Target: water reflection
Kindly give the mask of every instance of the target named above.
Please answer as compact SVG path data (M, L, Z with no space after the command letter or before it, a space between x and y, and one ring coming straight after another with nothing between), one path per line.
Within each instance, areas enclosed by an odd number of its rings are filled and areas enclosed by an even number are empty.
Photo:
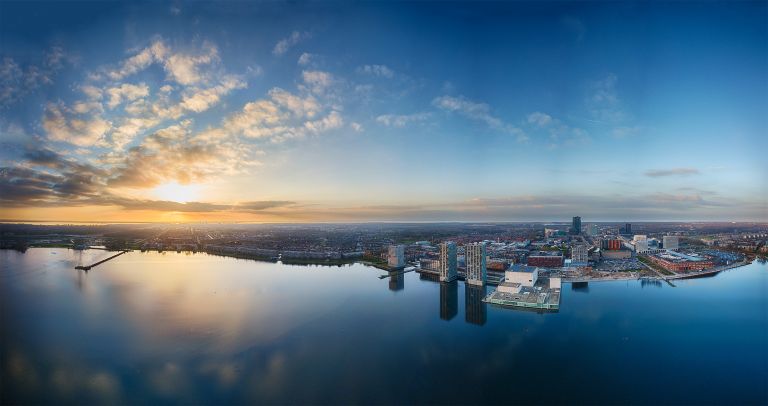
M486 323L487 317L487 304L483 300L486 294L486 287L484 286L471 285L465 284L465 321L468 323L482 326Z
M657 279L641 279L641 287L645 288L646 287L655 287L659 288L663 287L662 281Z
M389 283L389 290L394 291L399 291L404 289L405 276L402 272L398 271L396 272L390 272Z
M765 264L732 271L713 280L680 281L681 288L641 289L641 283L592 283L590 295L577 295L583 285L564 291L563 309L556 316L489 306L481 301L488 288L467 286L461 282L433 283L431 278L409 273L389 281L399 294L382 288L379 273L361 265L337 267L294 266L198 255L130 253L86 273L72 269L81 258L72 251L29 249L26 254L0 252L0 404L104 404L226 403L289 404L479 404L508 404L511 390L519 403L766 404L766 346L765 287L768 281ZM458 289L465 288L465 323L443 323L458 315ZM678 379L703 373L721 384L702 387L699 380ZM441 319L435 318L434 300L439 294ZM616 358L631 366L616 374ZM446 390L446 382L455 381L458 372L462 384ZM712 348L729 348L728 352L708 352ZM578 365L582 373L573 375L572 365ZM676 382L661 388L657 382ZM408 278L409 291L401 290Z
M453 281L451 282L440 282L440 318L444 320L451 320L458 314L458 281Z
M577 292L584 293L588 293L589 291L589 286L588 282L572 282L571 285L571 290Z

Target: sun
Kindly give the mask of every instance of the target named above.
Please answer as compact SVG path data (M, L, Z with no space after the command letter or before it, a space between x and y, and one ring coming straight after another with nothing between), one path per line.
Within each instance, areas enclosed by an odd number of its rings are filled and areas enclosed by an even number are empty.
M184 185L174 182L159 185L152 190L153 195L160 200L172 201L181 203L185 203L197 200L200 194L200 186L191 184Z

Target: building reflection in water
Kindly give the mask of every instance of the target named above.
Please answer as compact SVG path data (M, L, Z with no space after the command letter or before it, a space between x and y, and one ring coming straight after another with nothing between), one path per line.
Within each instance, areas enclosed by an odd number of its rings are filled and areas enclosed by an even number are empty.
M389 290L394 291L399 291L404 289L404 283L405 275L401 272L390 272L389 283Z
M657 279L641 279L641 288L650 287L656 287L660 288L664 285L662 285L662 281Z
M458 311L458 281L453 281L451 282L444 282L440 283L440 318L444 320L450 320L456 316Z
M486 323L487 317L487 304L483 300L486 294L486 287L474 285L465 284L465 321L470 324L483 325Z
M572 282L571 285L572 291L574 291L584 293L588 293L589 291L589 287L588 282Z

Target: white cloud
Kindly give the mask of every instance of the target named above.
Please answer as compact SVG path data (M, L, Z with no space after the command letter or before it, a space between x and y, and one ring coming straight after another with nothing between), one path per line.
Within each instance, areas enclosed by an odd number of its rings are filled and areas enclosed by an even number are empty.
M587 106L590 112L595 119L605 123L612 124L618 123L627 119L627 113L623 110L621 101L619 98L617 89L618 79L616 75L611 73L604 78L590 84L590 92L587 98Z
M540 127L544 127L552 123L552 117L547 114L539 112L535 112L528 115L527 119L528 123L533 124Z
M367 74L380 77L389 78L394 77L394 71L388 67L384 65L364 65L357 68L357 72L360 73Z
M280 88L274 88L268 92L270 97L277 105L287 108L295 117L303 117L312 118L320 111L321 107L315 97L311 96L302 98Z
M79 146L93 146L102 140L103 136L111 127L111 123L98 116L94 116L87 119L75 118L67 118L70 113L62 103L49 103L46 107L45 114L43 118L42 125L50 139L56 141L67 142Z
M50 85L54 82L54 78L65 65L65 62L72 62L72 58L67 55L61 47L54 46L44 53L42 62L38 64L28 64L24 67L11 57L4 57L0 63L0 107L5 107L16 102L35 90L43 86Z
M643 129L642 127L638 126L620 126L612 129L611 134L616 138L625 138L634 136L639 134Z
M297 62L299 66L306 66L310 64L314 58L312 54L304 52L299 58Z
M303 71L302 74L303 81L311 92L319 95L324 94L327 89L332 85L333 81L333 77L330 73L321 71Z
M471 101L462 96L454 97L448 95L435 98L432 102L433 106L449 112L455 112L468 118L482 122L492 129L502 131L514 135L518 142L524 142L528 140L528 136L522 129L507 123L491 114L489 105Z
M351 121L350 126L355 132L360 132L364 131L364 127L360 124L356 122L352 122Z
M272 53L278 56L285 54L289 49L310 36L309 33L302 33L298 31L293 31L289 36L285 38L278 41L274 47Z
M379 116L375 119L377 122L386 126L389 126L401 128L411 123L422 122L430 118L431 114L422 112L423 113L416 113L408 115L398 115L388 114Z
M329 114L321 119L314 121L309 121L304 124L304 127L309 131L316 134L330 130L340 128L343 124L343 120L339 112L334 110Z
M107 104L110 109L113 109L124 101L133 101L137 99L145 97L149 95L149 88L144 82L137 85L126 83L121 85L107 89L106 92L109 97Z
M227 94L236 89L241 89L247 86L245 82L234 76L228 76L223 78L219 85L203 89L192 89L185 93L182 101L180 105L183 109L199 113L208 109L212 106L218 104L222 97Z
M201 66L219 62L217 47L210 43L204 43L201 50L193 53L174 52L163 40L155 40L151 45L143 49L123 62L118 69L108 71L107 76L113 80L120 80L145 69L154 63L160 64L166 72L169 78L178 83L184 85L196 84L207 78L199 71Z
M548 133L549 145L550 148L556 148L562 145L573 145L582 143L586 143L590 141L589 135L585 130L565 124L560 120L542 112L535 112L528 115L526 121L531 132L544 132Z

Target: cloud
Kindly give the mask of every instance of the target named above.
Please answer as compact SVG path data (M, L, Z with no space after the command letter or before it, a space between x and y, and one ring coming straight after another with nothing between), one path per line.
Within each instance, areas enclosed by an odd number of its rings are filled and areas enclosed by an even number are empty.
M278 41L275 45L272 52L275 55L280 56L284 54L292 47L296 45L303 40L309 38L310 34L305 32L293 31L289 36Z
M149 188L165 182L176 181L182 184L205 181L209 178L239 173L253 163L250 159L250 149L230 135L218 133L214 137L204 133L195 134L191 132L189 120L179 124L167 127L148 136L139 145L132 147L124 154L118 154L112 159L113 168L107 181L110 186L123 187Z
M55 76L68 64L72 64L72 58L66 54L62 47L54 46L44 53L40 64L28 64L24 66L11 57L4 57L0 63L0 108L4 108L20 100L30 93L41 87L53 84Z
M377 65L364 65L357 68L356 70L358 73L371 75L391 79L394 75L394 71L388 67L384 65Z
M184 203L169 201L132 198L115 194L105 189L98 175L85 171L54 174L22 167L1 167L0 172L0 187L4 192L0 197L0 206L8 208L19 207L62 207L85 206L117 206L127 210L148 210L170 212L219 212L223 211L242 212L253 212L293 206L297 202L281 200L250 201L233 204L225 204L205 202L190 202Z
M551 116L547 114L539 112L535 112L528 115L527 119L528 123L534 124L540 127L545 127L553 121Z
M490 111L490 106L484 103L479 103L471 101L462 96L455 97L446 95L433 99L432 105L443 110L460 114L468 118L482 122L492 129L509 133L516 136L519 142L523 142L529 140L524 131L512 125L506 123L500 119L492 115Z
M390 126L400 128L404 127L409 124L413 123L422 122L429 119L431 116L431 114L422 112L423 113L416 113L408 115L397 115L389 114L377 116L375 120L380 123L386 126Z
M67 117L76 113L69 110L60 102L58 103L49 103L46 107L44 116L42 121L42 125L51 140L71 143L78 146L95 146L103 137L107 131L111 128L112 124L98 116L86 118Z
M299 66L307 66L313 62L311 61L315 58L312 54L304 52L299 58L297 62Z
M324 94L328 88L332 85L334 81L333 77L330 73L322 71L302 71L302 78L305 84L309 90L313 93L320 95Z
M548 114L540 112L535 112L528 115L526 122L530 126L529 131L534 132L544 131L548 133L549 148L557 148L563 145L571 145L588 143L591 139L586 131L580 128L570 126L555 118Z
M119 86L107 89L106 92L109 97L107 104L110 109L113 109L124 101L133 101L137 99L145 97L149 95L149 87L143 83L136 85L126 83ZM87 89L92 95L96 94L94 89Z
M586 101L588 109L595 119L605 123L612 124L622 122L628 118L627 113L623 110L621 101L619 98L617 88L618 78L615 74L611 73L604 78L593 82L589 85L589 93Z
M612 129L611 133L613 137L618 138L626 138L635 136L639 134L643 131L643 127L639 126L620 126Z
M196 84L208 79L199 69L203 66L219 62L217 46L207 42L203 43L201 49L191 53L178 52L173 50L162 39L157 39L148 46L126 60L116 69L111 70L106 73L111 80L120 80L144 70L154 63L160 64L167 74L168 78L182 85L189 85Z
M654 177L683 176L695 175L700 174L699 170L695 168L673 168L671 169L649 170L645 172L645 175L649 177Z

